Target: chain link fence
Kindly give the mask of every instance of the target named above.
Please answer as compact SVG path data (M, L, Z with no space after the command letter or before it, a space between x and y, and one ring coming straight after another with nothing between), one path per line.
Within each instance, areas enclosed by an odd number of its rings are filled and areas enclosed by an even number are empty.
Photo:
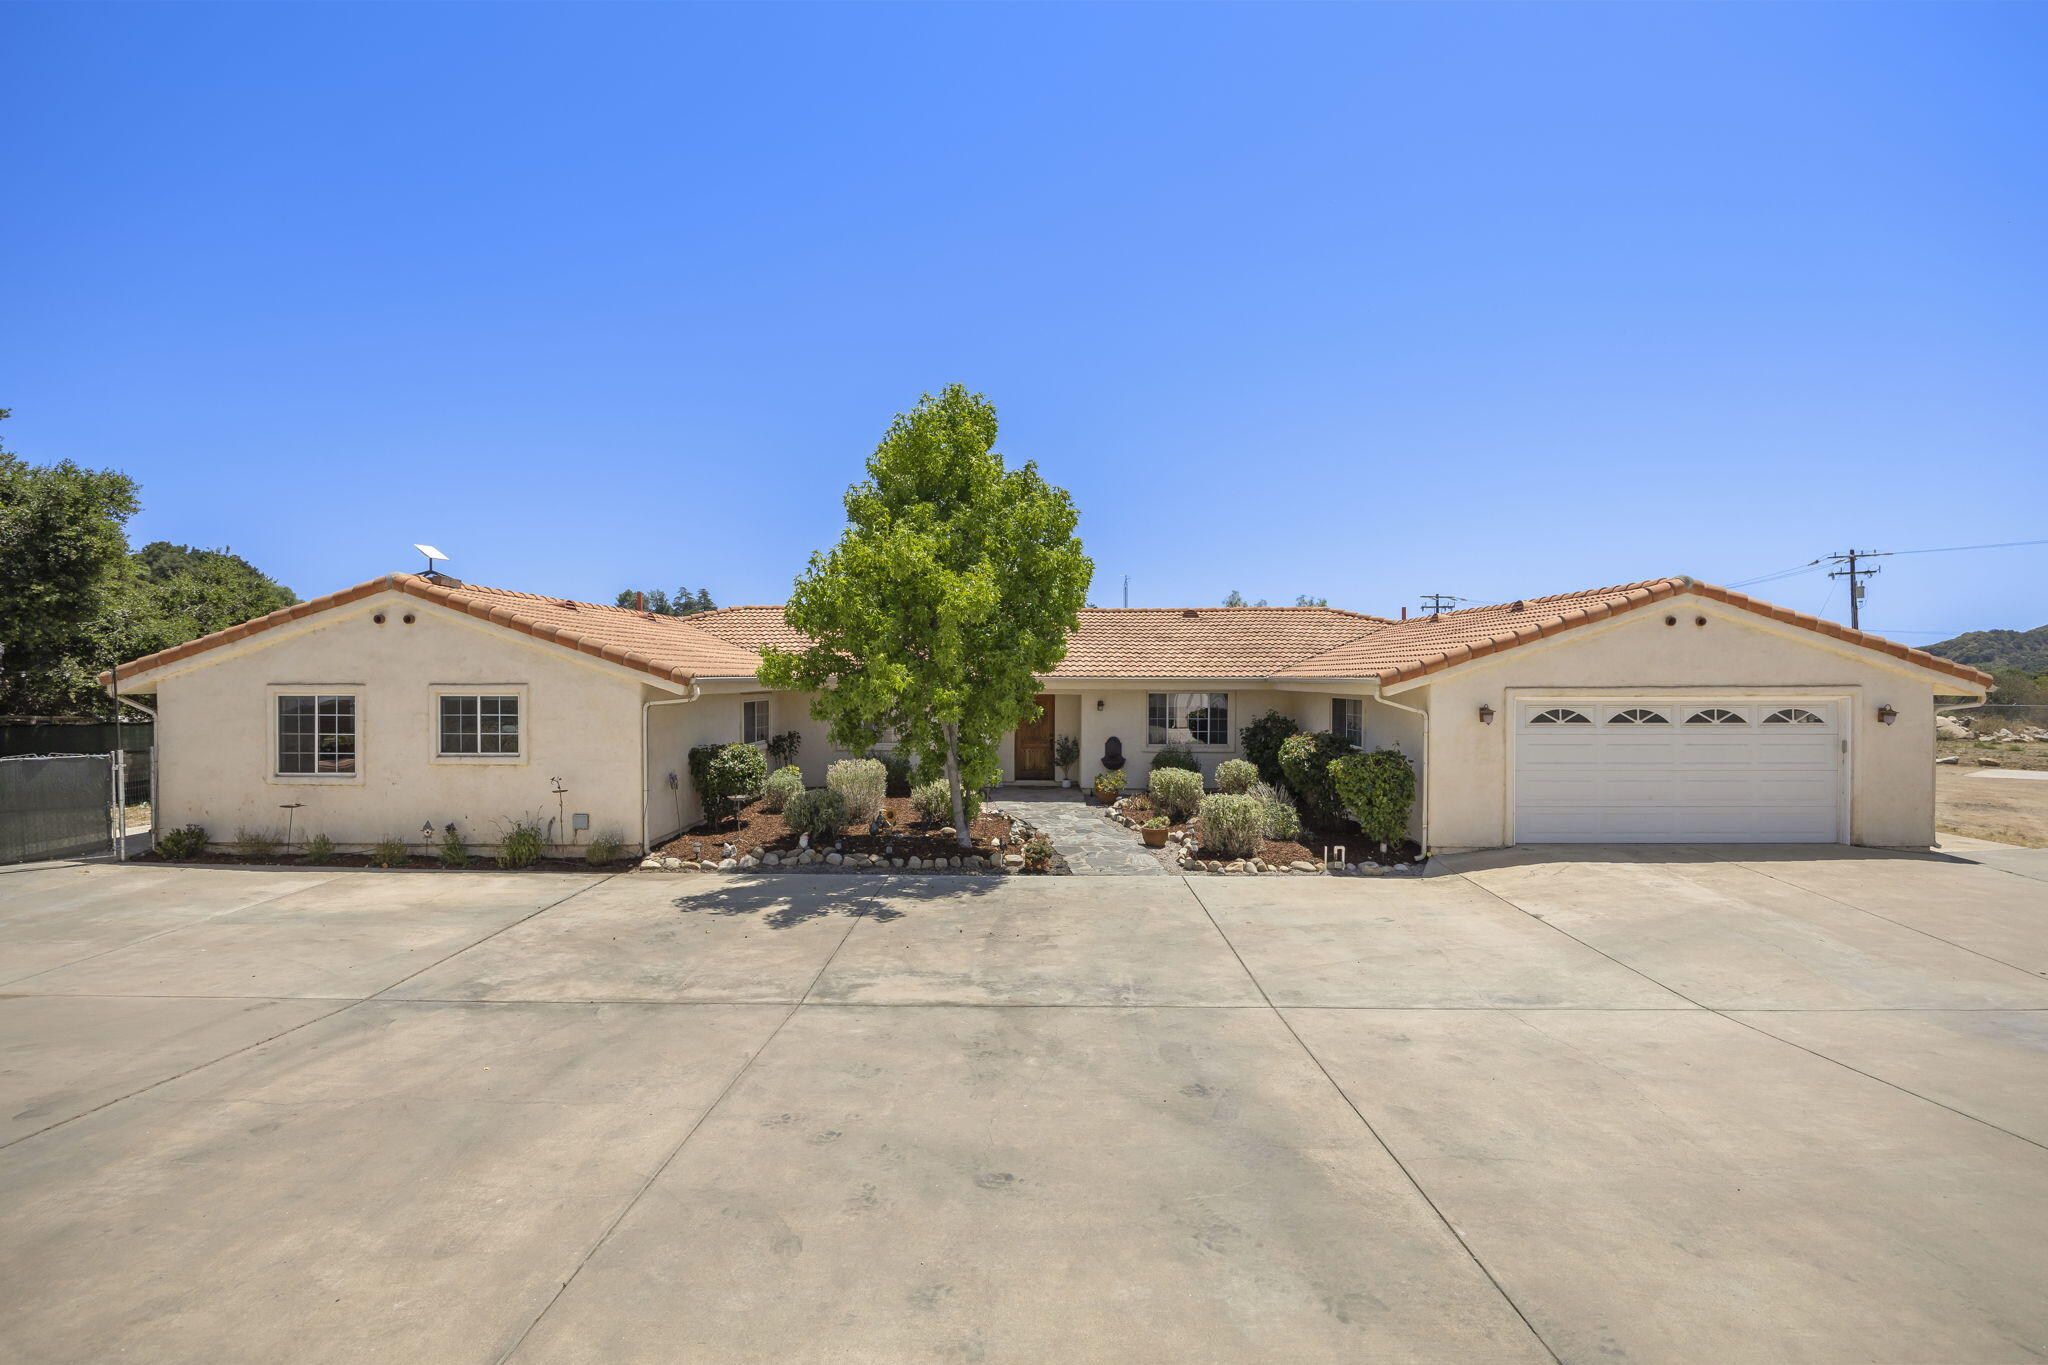
M72 857L111 851L124 823L124 813L117 803L117 753L97 754L0 756L0 864Z

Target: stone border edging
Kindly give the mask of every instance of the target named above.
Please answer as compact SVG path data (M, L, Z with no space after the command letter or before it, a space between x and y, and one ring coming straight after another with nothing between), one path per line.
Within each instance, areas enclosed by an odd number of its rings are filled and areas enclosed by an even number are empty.
M1170 834L1166 851L1176 866L1188 873L1210 875L1309 875L1369 877L1422 875L1427 860L1405 864L1385 865L1374 862L1325 863L1319 860L1298 860L1285 865L1270 864L1260 859L1204 860L1186 846L1184 832L1176 830ZM1139 829L1139 822L1124 810L1127 795L1102 811L1107 819L1131 829Z
M637 870L671 872L784 872L853 873L879 871L955 872L968 874L1035 875L1074 875L1055 845L1051 865L1042 873L1026 872L1020 847L1034 838L1052 842L1034 825L1007 811L999 811L1012 821L1012 837L999 854L970 854L926 859L810 848L784 855L770 851L759 858L751 854L737 858L691 860L650 855L641 859Z

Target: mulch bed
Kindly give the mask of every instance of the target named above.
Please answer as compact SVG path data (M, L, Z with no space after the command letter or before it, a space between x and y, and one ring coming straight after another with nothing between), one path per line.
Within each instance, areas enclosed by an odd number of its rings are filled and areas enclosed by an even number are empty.
M764 811L757 804L744 808L736 819L701 823L656 849L655 855L697 862L775 853L786 856L799 851L799 836L784 821L780 813ZM844 826L837 841L812 840L814 850L923 860L964 856L956 837L938 833L951 825L923 823L909 797L887 797L883 808L896 816L890 828L879 836L871 835L866 824ZM999 852L996 840L1002 840L1000 853L1010 852L1014 839L1011 819L985 811L968 826L977 857Z
M1355 825L1344 830L1312 830L1305 827L1298 840L1262 840L1259 852L1255 856L1272 866L1285 867L1298 860L1321 864L1325 847L1345 846L1347 860L1354 864L1369 861L1390 865L1412 862L1420 855L1420 847L1411 840L1382 857ZM1153 809L1148 794L1140 792L1126 798L1121 809L1141 825L1161 813ZM1193 838L1193 821L1170 823L1169 833L1179 829Z

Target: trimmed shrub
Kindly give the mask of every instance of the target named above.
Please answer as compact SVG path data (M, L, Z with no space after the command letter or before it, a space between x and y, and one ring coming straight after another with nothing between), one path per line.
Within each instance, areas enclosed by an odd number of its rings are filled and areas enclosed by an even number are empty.
M1256 764L1244 759L1227 759L1217 765L1214 776L1218 790L1226 794L1242 794L1261 778Z
M733 813L732 797L759 795L766 779L766 758L751 744L735 743L726 745L702 745L694 747L688 752L688 764L692 781L708 818L715 820L726 818Z
M807 789L791 796L782 813L786 824L799 835L808 835L813 843L836 838L848 821L846 800L839 791L828 789Z
M1240 744L1247 759L1255 765L1262 780L1275 785L1287 780L1279 758L1281 744L1289 737L1299 733L1299 726L1290 718L1274 710L1270 710L1239 730Z
M927 822L939 825L951 825L952 811L950 789L943 780L916 786L911 793L911 799L921 818ZM963 804L969 823L978 818L981 808L981 797L979 792L971 788L963 790Z
M761 806L767 812L778 813L784 810L789 799L806 788L801 769L794 766L787 766L777 769L768 776L764 784Z
M1191 749L1187 746L1169 743L1158 750L1151 760L1150 769L1155 772L1164 769L1200 772L1200 765Z
M1266 837L1275 840L1293 840L1298 838L1301 832L1301 820L1294 806L1276 795L1261 801L1266 821Z
M250 859L265 860L274 858L277 848L275 836L267 830L238 829L233 846L239 856Z
M436 857L444 867L459 868L468 866L469 852L454 823L450 821L445 827L437 846Z
M602 866L611 863L621 855L625 847L623 836L619 831L608 829L597 833L586 846L586 859L593 866Z
M327 864L332 862L336 852L334 843L325 833L313 835L307 844L303 860L310 864Z
M1156 768L1150 773L1149 796L1153 806L1176 822L1184 822L1194 815L1203 802L1203 781L1199 771L1191 772L1176 768Z
M1398 845L1406 836L1409 814L1416 792L1416 776L1411 762L1399 751L1383 748L1367 753L1354 753L1338 758L1329 767L1336 795L1368 839L1384 847Z
M527 868L539 861L545 852L544 831L537 820L531 818L514 822L499 839L495 860L500 868L509 870Z
M199 857L204 853L210 842L208 832L201 826L194 824L164 832L157 837L158 852L163 858L173 860L185 860Z
M1257 798L1245 795L1217 794L1202 800L1196 822L1196 831L1203 855L1217 858L1236 859L1256 856L1266 827L1267 809Z
M388 836L373 843L367 856L370 866L382 868L393 868L405 866L410 857L409 847L403 840Z
M1356 749L1349 740L1326 731L1309 734L1295 734L1283 741L1280 747L1280 761L1286 783L1298 802L1304 817L1318 828L1328 828L1337 823L1345 812L1329 773L1329 764Z
M889 771L878 758L843 758L825 770L825 786L839 793L840 799L846 802L846 818L841 824L864 824L875 818L875 812L882 808L882 797L889 791Z

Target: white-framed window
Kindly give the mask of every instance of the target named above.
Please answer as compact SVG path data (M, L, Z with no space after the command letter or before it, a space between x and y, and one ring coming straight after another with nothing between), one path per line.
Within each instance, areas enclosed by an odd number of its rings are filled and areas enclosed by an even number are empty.
M522 752L522 707L519 695L500 693L441 693L438 698L438 755L445 758L490 757L518 757Z
M742 742L749 743L764 742L770 738L770 701L766 699L743 701Z
M358 774L358 697L353 693L283 690L274 690L275 744L275 776L298 779L354 779Z
M1331 709L1331 733L1358 746L1363 747L1364 737L1362 714L1362 700L1357 698L1333 698Z
M1155 693L1148 695L1147 743L1155 746L1169 744L1214 747L1227 746L1230 742L1228 693Z
M1747 723L1740 713L1728 709L1710 707L1695 712L1685 721L1686 725L1740 725Z
M1631 708L1622 710L1609 718L1607 724L1669 724L1667 718L1659 712L1645 708Z
M1589 718L1580 712L1567 708L1550 708L1531 718L1529 724L1591 724Z
M1762 723L1767 725L1778 724L1825 724L1824 718L1811 711L1795 707L1775 711L1765 717Z

